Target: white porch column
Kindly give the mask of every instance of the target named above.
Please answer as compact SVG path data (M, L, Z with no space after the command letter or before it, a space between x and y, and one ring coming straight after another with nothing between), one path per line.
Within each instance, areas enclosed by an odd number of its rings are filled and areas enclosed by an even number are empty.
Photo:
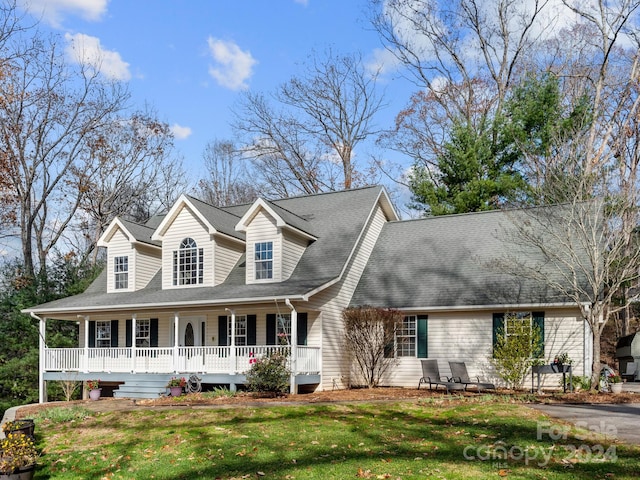
M132 327L131 337L132 341L131 348L131 372L135 374L136 372L136 319L137 317L135 313L132 316L131 329Z
M290 393L294 394L297 393L296 377L297 363L297 312L295 308L288 299L285 299L285 304L291 309L291 338L290 343L291 353L290 372L291 376L290 381Z
M173 368L175 373L179 372L178 371L178 357L179 351L178 347L179 335L179 313L176 312L174 315L174 335L173 358Z
M45 358L46 338L45 340L46 330L46 318L39 318L39 403L43 403L46 402L46 388L44 378L44 373L46 365Z
M233 374L237 373L236 369L237 365L236 356L237 358L235 335L235 324L236 320L235 315L235 310L225 308L225 310L231 314L231 327L230 346L231 344L230 355L231 369L230 373Z
M84 360L83 364L82 369L85 373L89 373L89 316L84 316Z

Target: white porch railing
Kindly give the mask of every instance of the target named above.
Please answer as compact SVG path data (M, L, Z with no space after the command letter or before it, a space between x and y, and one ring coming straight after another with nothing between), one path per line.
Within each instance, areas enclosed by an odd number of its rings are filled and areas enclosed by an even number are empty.
M44 348L44 371L124 372L147 373L163 373L186 372L217 374L233 374L246 372L254 359L259 359L276 351L286 355L291 359L291 348L282 346L248 346L236 347L205 346L201 347L175 347L123 348ZM294 350L297 352L296 373L307 374L320 374L320 347L299 346Z

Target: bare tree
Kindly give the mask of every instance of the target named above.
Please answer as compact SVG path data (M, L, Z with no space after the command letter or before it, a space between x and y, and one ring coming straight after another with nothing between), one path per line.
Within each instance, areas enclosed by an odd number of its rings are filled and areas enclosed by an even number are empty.
M421 0L409 2L405 0L372 0L373 11L372 22L388 49L406 69L421 90L412 97L409 105L397 117L395 126L381 138L382 144L408 154L418 165L433 166L453 123L457 122L480 133L493 126L490 120L500 114L510 89L522 74L538 40L555 25L553 21L543 16L548 1L509 0L498 2L483 2L476 0L455 0L443 3Z
M401 324L402 314L398 311L364 306L344 309L342 316L345 328L345 346L355 364L356 370L361 380L370 388L377 386L386 372L396 363L396 327Z
M162 172L172 170L173 183L185 177L179 161L172 158L173 136L168 125L157 120L155 113L150 110L114 117L111 121L90 134L87 138L88 161L78 170L73 167L78 186L85 194L80 198L79 209L86 214L81 226L88 241L86 247L80 251L88 254L94 251L98 239L112 219L117 216L141 223L158 211L168 208L162 195L166 179Z
M301 192L308 194L367 184L366 172L358 167L354 150L365 139L376 132L374 128L374 116L383 107L382 98L375 91L376 74L370 75L366 72L359 55L337 56L329 50L323 58L314 54L306 65L304 73L281 85L270 97L274 105L261 94L246 93L236 114L235 128L245 140L244 153L254 159L267 184L278 194L284 196Z
M81 65L76 69L67 64L54 38L49 41L35 35L25 41L16 40L15 47L18 54L6 64L6 73L0 82L0 143L1 155L8 159L10 165L9 174L12 194L18 207L18 219L25 269L30 276L46 268L47 255L62 237L87 191L80 181L86 173L92 170L90 150L88 142L104 125L110 125L114 115L123 109L129 96L124 85L106 81L100 75L97 69Z
M204 164L206 171L206 176L198 181L197 190L198 197L206 202L216 206L224 206L255 201L261 188L250 176L251 174L246 165L248 161L231 141L215 140L208 143L203 154Z
M511 259L514 274L530 277L578 306L591 331L593 347L592 386L597 386L600 369L600 340L604 329L611 316L629 306L628 286L637 284L640 264L640 246L637 241L637 229L640 200L638 188L637 120L640 106L638 83L640 78L638 47L628 29L634 26L636 11L640 5L639 1L622 1L613 6L601 2L594 6L566 0L566 4L578 15L586 30L593 33L588 37L583 37L583 50L592 50L591 59L598 59L596 66L580 70L574 65L565 73L571 73L573 86L589 94L591 122L582 134L557 143L562 146L536 167L544 173L538 186L540 204L563 201L562 208L540 208L528 210L524 218L514 222L517 230L512 242L535 251L543 260L527 264ZM539 162L540 158L529 158L531 164Z

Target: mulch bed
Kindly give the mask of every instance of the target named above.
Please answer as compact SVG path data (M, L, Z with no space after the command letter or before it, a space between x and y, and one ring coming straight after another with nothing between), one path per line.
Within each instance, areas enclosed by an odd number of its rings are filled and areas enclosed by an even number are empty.
M353 402L402 401L418 401L422 399L441 400L448 402L464 401L479 397L479 393L465 392L448 395L442 390L432 391L425 389L387 387L370 389L364 388L327 391L274 397L266 397L244 392L237 392L233 397L222 396L214 397L204 394L192 394L175 397L168 396L150 400L141 400L102 398L97 401L83 400L26 406L19 409L16 414L17 418L27 418L37 414L40 409L56 406L65 406L80 405L94 411L105 411L130 410L140 408L166 408L208 406L216 407L255 406L274 404L307 404ZM564 404L613 404L640 402L640 393L622 393L618 394L581 392L571 393L547 393L534 395L526 392L515 392L507 390L501 390L491 395L498 401L510 401L524 403ZM491 397L487 395L481 395L484 400Z

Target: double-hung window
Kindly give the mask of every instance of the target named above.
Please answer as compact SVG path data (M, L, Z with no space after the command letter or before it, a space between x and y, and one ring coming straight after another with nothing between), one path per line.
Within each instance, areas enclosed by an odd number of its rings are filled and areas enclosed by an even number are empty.
M128 274L129 270L128 265L128 256L118 256L114 258L114 279L115 283L114 286L116 290L121 289L128 289Z
M401 323L396 326L396 333L397 357L415 357L416 355L417 315L409 315L404 317Z
M111 347L111 321L96 321L96 340L95 345L99 348L106 348Z
M243 346L247 345L247 315L235 315L235 346ZM229 315L227 318L228 332L228 344L231 345L231 331L232 325L231 318Z
M150 338L150 319L140 319L136 321L136 347L148 347L151 345Z
M255 279L258 280L273 279L273 242L259 242L254 245Z
M203 248L198 248L196 242L191 238L186 238L181 242L179 250L173 252L173 285L189 285L202 284L204 276L204 261Z

